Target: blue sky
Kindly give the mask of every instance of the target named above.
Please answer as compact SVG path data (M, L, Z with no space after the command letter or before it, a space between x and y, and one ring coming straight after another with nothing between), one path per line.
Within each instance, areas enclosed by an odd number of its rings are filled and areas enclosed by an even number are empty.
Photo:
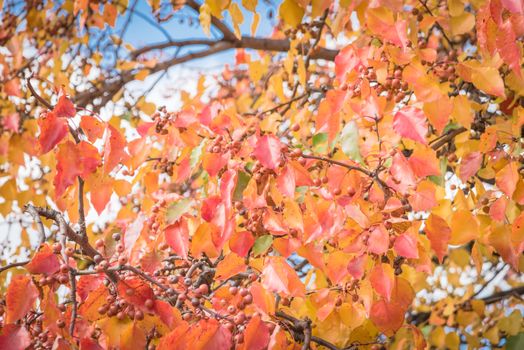
M167 99L163 97L168 91L181 89L191 92L195 90L199 74L220 71L224 65L234 63L235 49L220 53L173 67L168 72L156 86L147 96L147 101L160 105L166 105L169 110L177 110L180 106L177 92ZM148 1L142 0L137 0L136 12L133 16L127 30L124 35L124 42L129 43L138 48L148 44L165 42L169 40L163 32L150 22L157 22ZM191 39L205 39L220 38L220 33L212 29L210 38L206 35L200 26L197 13L187 6L175 13L174 17L160 25L172 40ZM278 11L280 0L274 2L275 5L270 6L259 0L256 12L261 16L257 30L256 35L262 37L270 35L277 21L275 15ZM240 28L243 35L250 35L253 18L253 14L243 8L240 1L236 1L243 12L244 21ZM157 79L160 73L148 77L144 82L130 83L131 87L137 91L148 89ZM127 19L127 15L118 19L114 33L119 35ZM179 55L205 49L205 47L194 46L180 50ZM164 51L162 59L170 59L174 53L174 49ZM228 11L224 11L222 20L231 25L231 18ZM267 18L268 12L272 9L274 15L272 19ZM192 18L193 24L188 26L188 18ZM134 0L129 0L130 7ZM180 24L181 18L185 20Z
M172 19L162 24L162 27L169 33L170 37L174 40L193 38L208 38L197 21L198 21L198 13L187 7L178 11ZM141 17L134 15L129 27L125 35L124 39L137 47L152 43L162 42L167 40L164 34ZM269 20L266 15L271 8L260 0L256 11L262 16L257 31L257 36L266 36L270 34L273 26L276 22L275 19ZM226 52L215 55L210 58L206 58L190 62L185 66L199 67L208 66L207 62L221 63L233 62L234 49ZM242 34L250 35L250 29L253 19L253 13L247 11L239 4L243 11L244 21L241 27ZM138 0L136 10L143 14L147 14L151 20L155 20L148 2L143 0ZM192 26L188 25L186 19L183 24L178 23L181 17L190 17L195 20ZM231 23L231 19L227 10L223 12L225 22ZM117 22L117 28L121 28L126 19L124 16ZM211 38L219 36L216 30L212 30ZM200 48L194 47L187 50L197 51ZM275 5L273 10L278 12L278 5Z

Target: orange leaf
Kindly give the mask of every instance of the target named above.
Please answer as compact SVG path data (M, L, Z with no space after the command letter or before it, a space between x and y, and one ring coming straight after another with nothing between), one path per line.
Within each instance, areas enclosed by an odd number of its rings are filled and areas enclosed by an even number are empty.
M295 271L286 261L283 257L268 257L266 260L265 266L262 272L262 285L269 290L273 292L291 296L304 296L305 288Z
M391 265L384 263L376 264L370 274L370 281L372 286L377 293L385 298L389 301L391 297L391 294L395 284L395 277L393 269Z
M62 91L58 101L58 102L53 109L53 113L58 117L64 117L69 118L74 117L76 113L76 109L72 102L67 98L63 92Z
M104 173L108 174L119 162L123 160L126 154L124 149L125 149L126 144L125 140L119 131L111 125L108 125L108 133L107 137L105 141L104 156Z
M451 236L451 230L446 221L439 216L434 214L430 214L425 224L425 231L427 236L430 241L432 249L434 250L440 262L442 262L445 255L446 255L447 251L448 242Z
M255 316L257 317L252 317L248 324L244 333L244 342L237 348L240 350L259 350L266 349L269 342L270 334L268 326L263 322L259 316Z
M39 294L38 291L32 282L30 277L26 275L15 275L12 280L7 289L6 296L6 316L5 323L14 323L24 317L32 308Z
M224 280L229 278L239 273L244 272L247 268L244 259L240 257L235 253L231 253L226 255L226 257L217 265L215 277L218 280Z
M67 141L59 146L57 157L57 173L54 179L55 192L57 197L61 196L68 187L73 184L78 176L82 177L84 179L97 168L100 163L100 156L97 149L89 143L82 141L76 145L72 141Z
M38 123L40 130L40 134L38 139L41 153L44 154L48 152L54 148L66 135L68 131L67 121L63 119L59 119L53 112L48 112L38 119Z
M479 234L479 224L477 218L468 210L459 210L454 212L451 220L451 236L448 244L455 245L461 245L467 243L472 240L478 238Z
M33 257L30 262L25 267L30 273L35 274L42 274L51 275L58 271L60 267L60 263L57 257L47 243L42 245L37 253Z
M393 335L395 331L399 329L402 325L404 320L404 310L399 304L395 303L389 303L384 300L379 300L372 305L370 313L370 318L377 328L382 332L389 336Z
M495 178L497 187L509 197L511 198L516 188L519 178L518 167L516 162L511 162L508 164L497 173Z
M95 117L87 115L81 117L80 126L81 128L87 136L88 139L91 143L103 137L104 133L106 127L104 123L99 120Z

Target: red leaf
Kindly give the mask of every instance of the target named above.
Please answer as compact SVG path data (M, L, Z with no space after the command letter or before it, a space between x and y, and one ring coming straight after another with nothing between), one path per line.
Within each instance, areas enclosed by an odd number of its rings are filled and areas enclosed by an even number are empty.
M277 186L280 192L286 196L291 197L289 198L294 198L295 189L296 185L295 180L295 172L291 166L291 165L287 164L282 170L280 174L277 179Z
M347 267L348 271L353 278L358 280L362 278L364 274L364 266L367 260L366 257L368 256L363 254L363 255L354 258L349 262Z
M345 76L347 72L354 71L361 63L361 61L357 54L353 45L348 45L337 54L334 61L335 63L335 72L337 79L344 83L345 80Z
M408 233L403 233L395 239L394 248L395 252L399 255L406 258L411 259L416 259L419 257L416 239Z
M189 234L187 224L185 220L182 217L181 219L165 228L165 239L168 244L174 251L178 255L187 260L189 245Z
M266 349L270 338L270 334L268 326L261 320L259 316L251 318L246 328L244 335L244 342L237 348L240 350L259 350Z
M104 156L104 173L107 174L118 164L119 164L126 154L125 151L126 144L125 140L119 131L111 125L108 125L108 131L107 137L105 141Z
M55 191L57 197L61 196L67 188L75 182L77 176L84 178L96 169L96 168L100 163L100 156L96 148L87 142L83 141L76 145L72 141L67 141L59 146L57 157L57 173L54 179Z
M255 241L254 237L250 232L246 231L242 231L234 234L229 241L229 246L231 250L237 254L242 257L246 257L247 254L253 245Z
M227 350L231 349L232 345L232 335L230 331L224 326L214 319L200 321L197 326L200 331L195 343L191 347L196 350Z
M20 123L20 117L19 113L11 113L2 118L2 124L4 128L4 129L9 130L15 133L19 131Z
M444 257L447 252L448 243L451 237L451 229L445 220L439 216L432 213L426 221L425 226L425 231L427 236L430 241L432 249L434 250L440 262L442 262Z
M393 128L397 133L403 137L419 142L423 144L428 144L425 136L427 132L427 126L426 117L421 109L410 106L408 106L403 108L396 113L394 117L393 124Z
M29 333L24 326L21 326L13 324L7 324L1 329L0 334L0 349L19 350L23 350L30 347L31 343L31 338Z
M35 254L31 260L25 267L30 273L35 274L43 274L50 275L56 273L60 268L60 263L57 257L47 243L40 247L39 251Z
M385 333L386 335L390 336L397 330L402 326L404 319L404 314L405 310L397 303L389 303L384 300L380 300L375 302L371 308L370 315L371 320L380 331Z
M383 224L373 227L370 231L370 234L368 240L368 250L372 253L380 255L385 253L389 248L389 234L387 230Z
M77 282L77 292L79 296L81 301L85 301L89 294L93 291L97 289L103 282L104 278L100 275L85 275L80 277Z
M462 158L460 165L459 172L459 177L462 182L466 182L470 177L475 175L481 167L482 161L482 152L471 152Z
M68 126L66 120L57 118L55 114L51 112L48 112L38 119L38 123L40 130L40 134L38 138L41 153L44 154L48 152L54 148L66 135L68 131Z
M119 295L129 303L137 307L144 309L146 300L150 300L155 301L155 296L153 291L149 285L141 279L137 277L133 277L131 278L118 281L118 289Z
M210 222L213 218L215 216L215 212L217 207L221 202L222 201L221 197L217 196L211 196L203 200L201 210L201 215L202 217L205 221Z
M372 286L378 294L384 297L388 301L390 300L392 291L394 287L395 283L395 277L393 269L390 264L381 263L376 265L373 269L370 274L370 281Z
M82 338L80 342L80 350L104 350L104 348L99 345L97 341L90 337L84 337L86 338Z
M38 291L32 282L30 277L27 275L15 275L8 287L6 295L6 316L5 323L13 323L24 317L32 308L38 296Z
M278 168L278 165L281 159L281 151L282 145L279 139L272 135L264 135L266 136L259 137L254 151L254 155L260 162L264 166L268 168L273 170Z
M57 117L64 117L69 118L74 117L76 113L76 109L72 102L67 98L63 92L62 92L59 98L58 102L53 109L53 113L55 113Z

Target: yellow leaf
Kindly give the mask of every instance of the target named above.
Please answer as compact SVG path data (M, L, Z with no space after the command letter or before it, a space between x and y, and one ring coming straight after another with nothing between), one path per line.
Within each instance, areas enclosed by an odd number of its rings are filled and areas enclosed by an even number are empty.
M239 7L236 3L232 3L229 8L229 11L231 16L235 34L239 39L241 38L240 25L242 24L244 20L242 12Z
M470 260L470 256L468 252L464 249L460 248L462 249L452 249L449 255L451 262L462 268L463 268L468 265Z
M475 25L475 16L471 13L467 12L463 12L463 13L457 16L450 18L450 22L451 32L453 36L463 34L468 32L472 30Z
M305 12L303 8L299 6L295 0L284 0L279 9L279 14L280 16L286 24L294 28L298 26L301 22Z
M149 74L149 70L147 69L142 69L144 70L140 70L136 75L135 73L135 79L138 80L143 81Z
M208 4L204 3L200 8L199 20L203 30L205 34L209 36L210 34L211 14L211 10Z
M447 334L446 335L445 342L447 350L448 349L453 350L458 349L460 344L460 340L458 334L455 332L451 332Z
M472 108L471 104L468 98L464 95L459 95L453 98L453 107L451 115L455 120L463 126L469 129L474 118L474 112Z
M451 236L449 244L454 245L461 245L466 243L474 239L478 238L479 234L479 224L477 220L470 211L466 210L459 210L454 212L451 219L451 224L450 226L452 230Z
M257 1L258 0L242 0L242 3L243 7L252 12L256 13Z
M228 8L231 2L230 0L206 0L205 3L209 8L210 10L210 14L211 14L219 19L222 19L222 12L227 8Z
M257 32L258 25L260 21L260 16L258 13L254 13L253 17L253 21L251 27L251 35L254 36L256 35L256 30Z
M306 78L307 80L306 73L306 69L304 60L302 56L300 56L297 63L298 63L297 72L299 79L299 81L302 86L306 86Z

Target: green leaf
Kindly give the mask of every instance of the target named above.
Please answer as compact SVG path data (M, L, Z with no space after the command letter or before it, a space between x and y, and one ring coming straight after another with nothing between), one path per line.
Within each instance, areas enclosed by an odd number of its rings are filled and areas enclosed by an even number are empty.
M312 139L313 151L316 153L326 153L328 149L328 134L326 133L319 133L315 135L314 135Z
M360 153L359 144L359 134L358 127L355 121L349 121L344 127L341 132L339 137L339 141L341 145L342 151L352 160L361 163L362 161L362 157Z
M273 237L270 235L264 235L259 237L255 240L255 242L253 248L253 254L255 255L259 255L264 253L268 250L271 245L273 241Z
M200 160L202 153L202 151L204 146L204 142L202 142L199 146L194 148L191 153L190 158L190 167L191 169L195 167L198 163Z
M189 211L191 202L190 199L184 198L174 203L170 204L168 208L167 207L166 217L166 221L168 225L175 222L184 214Z
M243 196L243 192L247 185L251 177L246 173L239 170L238 175L237 183L236 185L233 196L233 200L237 201L242 200Z
M511 336L507 339L506 350L515 350L524 349L524 332L521 332L514 336Z
M445 158L441 158L440 161L440 166L441 174L443 175L437 176L429 176L430 181L431 181L437 185L443 187L445 184L445 175L447 171L447 159Z

